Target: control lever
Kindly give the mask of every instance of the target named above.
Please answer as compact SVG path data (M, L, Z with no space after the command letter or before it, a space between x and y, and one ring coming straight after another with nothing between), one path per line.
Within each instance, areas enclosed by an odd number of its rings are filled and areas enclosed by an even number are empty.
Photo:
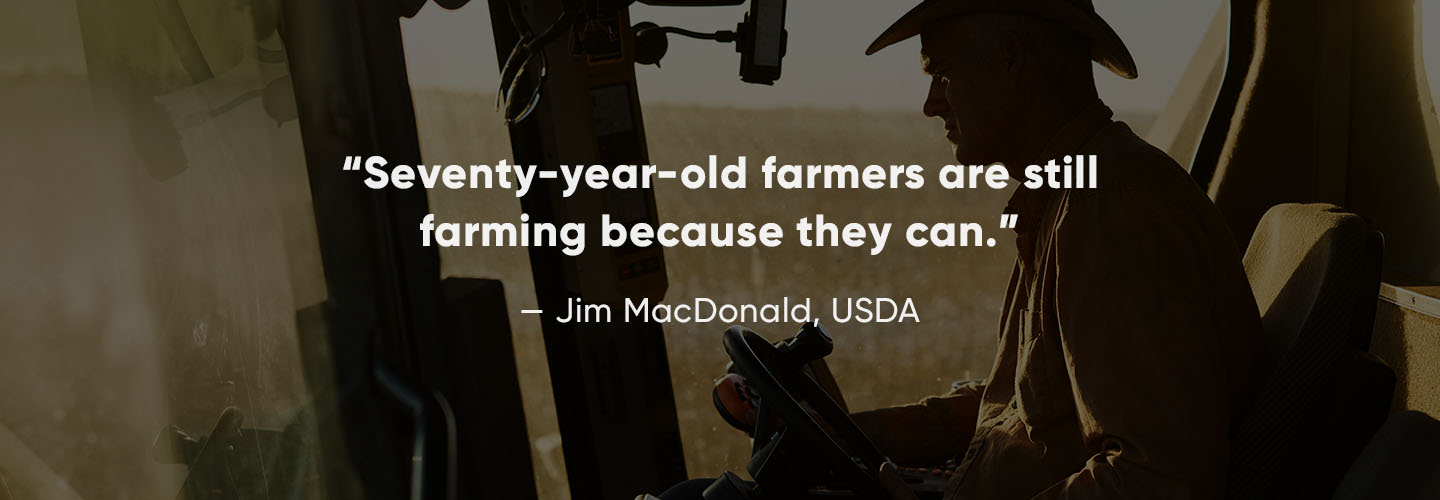
M382 391L409 413L413 430L412 467L409 500L451 500L457 497L456 475L456 427L454 415L447 401L441 394L427 391L422 387L401 378L378 362L373 371L374 380Z
M785 362L795 365L803 365L824 358L833 352L833 338L823 326L817 321L812 320L803 324L799 332L793 337L777 346L778 350Z

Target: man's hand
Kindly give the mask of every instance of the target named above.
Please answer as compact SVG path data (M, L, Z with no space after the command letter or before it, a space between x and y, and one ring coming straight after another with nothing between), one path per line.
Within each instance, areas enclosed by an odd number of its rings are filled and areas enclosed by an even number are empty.
M897 463L909 465L930 465L942 463L959 453L963 453L968 446L978 417L980 400L984 391L983 384L973 383L961 387L944 396L930 397L914 404L865 411L851 414L851 419L884 454Z
M878 478L891 500L918 500L918 498L905 482L899 474L895 465L891 462L887 461L881 467L878 474Z

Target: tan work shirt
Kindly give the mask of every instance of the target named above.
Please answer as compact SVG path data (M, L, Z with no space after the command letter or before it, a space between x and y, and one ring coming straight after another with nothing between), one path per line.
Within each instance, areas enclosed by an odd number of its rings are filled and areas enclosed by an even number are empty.
M1006 213L1018 214L1017 259L1007 292L996 361L987 380L917 404L859 415L856 421L877 432L882 448L895 433L934 432L933 447L967 443L945 493L945 499L1080 498L1221 498L1225 489L1230 434L1268 375L1271 364L1261 343L1261 322L1232 236L1211 201L1171 158L1138 138L1125 124L1111 121L1111 111L1098 101L1061 129L1037 163L1072 154L1097 155L1098 189L1017 190ZM884 450L901 455L923 456L927 450Z

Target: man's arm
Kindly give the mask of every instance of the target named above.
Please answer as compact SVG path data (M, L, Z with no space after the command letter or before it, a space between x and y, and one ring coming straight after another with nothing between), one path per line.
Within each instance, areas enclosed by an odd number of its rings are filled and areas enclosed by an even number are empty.
M1223 489L1228 456L1229 413L1224 360L1219 345L1223 332L1217 332L1214 294L1234 292L1215 285L1225 278L1213 276L1213 248L1190 215L1148 192L1131 191L1079 196L1070 202L1055 235L1057 322L1085 445L1094 453L1083 468L1036 498L1218 498Z
M854 421L881 451L898 463L906 465L935 465L943 462L966 448L975 428L981 395L984 391L983 383L976 382L960 386L946 395L927 398L918 403L851 414Z

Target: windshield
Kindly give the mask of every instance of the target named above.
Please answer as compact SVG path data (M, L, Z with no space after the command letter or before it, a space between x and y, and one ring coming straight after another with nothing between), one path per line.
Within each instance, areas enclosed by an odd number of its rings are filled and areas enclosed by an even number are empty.
M314 307L326 299L293 96L273 4L264 0L56 1L14 3L0 26L0 116L7 171L0 193L6 216L0 230L3 246L0 327L0 395L0 498L184 498L198 491L223 492L226 498L318 498L354 482L343 459L320 452L325 412L316 410L316 397L331 391L309 354L326 350Z

